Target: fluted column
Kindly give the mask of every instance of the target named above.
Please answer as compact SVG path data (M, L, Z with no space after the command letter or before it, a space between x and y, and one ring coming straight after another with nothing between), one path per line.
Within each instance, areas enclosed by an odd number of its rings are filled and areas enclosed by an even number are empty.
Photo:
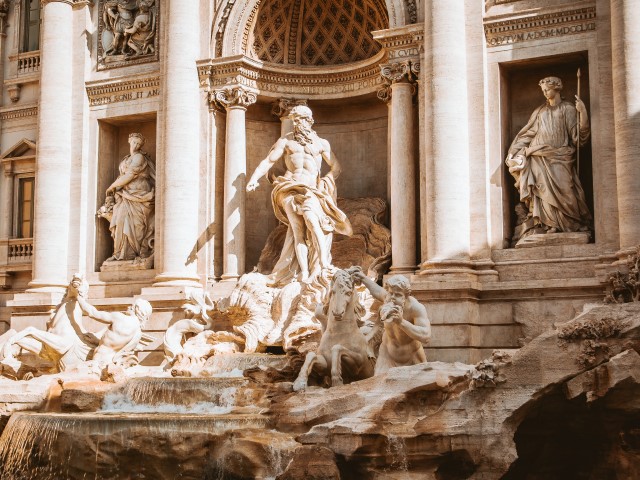
M640 0L611 0L611 27L612 45L614 109L618 207L621 256L625 257L628 250L640 243L640 144L637 137L640 132L640 36L637 31L640 20Z
M41 39L40 96L38 118L38 155L36 166L33 279L29 285L32 292L52 292L63 291L68 281L68 249L69 239L71 171L72 109L72 91L73 21L72 2L68 0L43 0L43 21Z
M445 9L438 0L427 0L426 4L424 65L425 91L425 154L427 241L427 258L422 259L420 274L464 274L473 273L469 259L470 245L470 197L466 52L465 48L452 48L452 45L465 45L465 25L464 2L448 2Z
M382 70L382 76L391 83L389 143L390 169L389 173L391 200L390 210L392 242L392 261L391 272L396 273L413 273L416 269L416 198L415 119L413 101L416 86L414 82L417 65L408 61L384 66Z
M163 139L164 145L159 172L162 188L159 197L161 203L160 222L156 222L156 238L159 234L162 240L158 253L161 261L156 266L161 272L156 278L156 285L199 285L199 277L197 273L197 262L189 257L199 235L198 229L200 169L200 115L200 95L196 64L199 54L200 26L199 9L195 6L186 7L184 0L168 0L167 12L164 75L164 98Z
M216 102L227 110L226 124L224 192L223 272L222 280L236 281L245 271L245 263L246 245L245 234L246 178L247 168L245 115L247 107L256 102L256 94L241 86L225 87L214 92Z

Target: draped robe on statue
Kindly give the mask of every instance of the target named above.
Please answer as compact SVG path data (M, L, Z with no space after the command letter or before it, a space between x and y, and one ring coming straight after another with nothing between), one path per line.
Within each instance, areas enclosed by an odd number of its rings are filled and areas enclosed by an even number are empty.
M579 129L576 106L563 100L559 105L553 106L545 104L535 110L527 123L517 135L510 147L507 163L514 178L520 195L520 201L527 205L535 223L564 232L584 231L589 229L592 218L586 203L585 196L575 166L577 144L584 145L589 137L589 128ZM513 160L518 155L523 155L526 159L523 167Z
M295 279L300 270L296 255L294 237L292 228L288 221L284 206L288 202L293 203L294 211L304 216L305 211L317 217L324 235L323 241L329 255L328 262L331 262L330 254L333 232L349 236L353 233L347 215L336 206L336 188L335 181L332 176L319 177L315 188L296 181L284 176L276 177L272 194L272 201L276 218L288 227L282 252L270 276L270 283L274 286L282 286ZM309 249L308 258L310 272L320 272L320 254L313 242L308 227L306 242Z
M127 156L121 163L119 169L121 176L129 174L135 177L129 183L115 193L116 203L113 208L113 213L110 223L110 229L114 242L114 260L131 260L137 257L148 257L153 251L154 221L154 204L155 166L147 154L139 152L135 154L145 157L137 168L131 165L131 156Z

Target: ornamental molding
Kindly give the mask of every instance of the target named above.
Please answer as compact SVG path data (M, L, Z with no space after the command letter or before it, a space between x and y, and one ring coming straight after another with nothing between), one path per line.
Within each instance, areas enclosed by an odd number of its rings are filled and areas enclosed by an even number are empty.
M556 12L552 13L532 14L510 19L503 19L496 21L485 21L484 26L486 45L491 47L564 36L589 32L596 30L596 7L591 7Z
M3 121L12 120L30 117L36 117L38 114L38 109L37 105L28 105L15 108L9 108L0 110L0 120Z
M418 79L420 70L420 63L409 60L404 60L404 61L385 64L380 66L381 70L381 75L387 82L394 83L405 81L408 82L413 82Z
M424 51L424 24L419 24L411 25L392 29L375 31L372 34L373 38L379 42L387 53L387 62L402 61L410 59L416 62Z
M159 75L152 77L141 78L126 80L115 80L107 81L87 82L86 89L89 100L90 107L110 104L150 98L159 96L161 92Z
M299 97L308 99L321 98L343 98L375 92L384 83L380 73L380 63L387 58L382 50L376 56L361 62L333 67L297 67L269 64L241 55L216 59L199 61L197 65L201 88L211 91L230 85L243 86L264 96L278 99L284 96Z
M236 85L234 86L229 86L210 92L209 101L219 108L229 110L229 109L238 108L246 109L257 101L257 97L256 93L240 85Z

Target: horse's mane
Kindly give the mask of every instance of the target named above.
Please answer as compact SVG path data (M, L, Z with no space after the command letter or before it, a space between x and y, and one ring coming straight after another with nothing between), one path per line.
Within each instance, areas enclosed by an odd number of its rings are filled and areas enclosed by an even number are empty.
M335 273L331 282L331 288L336 282L340 282L348 288L351 289L356 297L355 303L354 314L358 327L363 324L362 318L366 315L366 310L360 301L360 297L355 290L355 284L353 275L356 267L352 267L346 270L337 270ZM330 299L330 295L326 295L325 301L323 303L322 311L325 316L328 315L328 310Z

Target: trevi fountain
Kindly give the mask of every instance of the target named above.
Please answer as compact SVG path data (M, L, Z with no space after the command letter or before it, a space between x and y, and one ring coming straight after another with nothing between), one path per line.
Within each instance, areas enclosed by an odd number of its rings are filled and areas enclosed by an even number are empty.
M0 164L0 480L118 479L624 480L640 478L640 167L640 0L0 0Z

